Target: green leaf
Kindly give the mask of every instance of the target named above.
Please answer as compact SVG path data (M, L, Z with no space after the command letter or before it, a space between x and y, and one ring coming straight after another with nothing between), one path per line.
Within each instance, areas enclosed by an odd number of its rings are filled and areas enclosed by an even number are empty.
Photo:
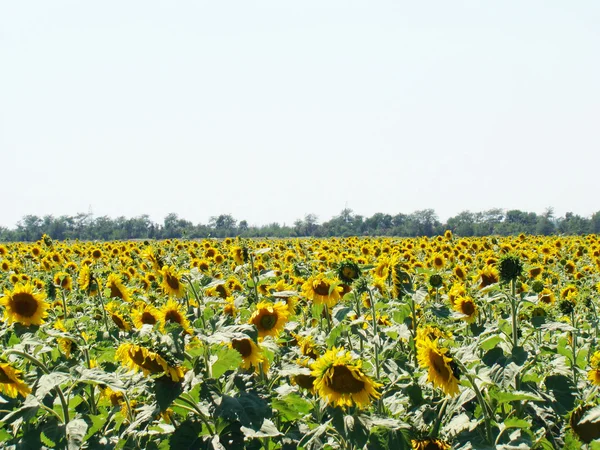
M272 399L272 407L278 411L283 420L288 421L292 421L300 419L310 412L312 408L312 404L297 394L293 393L285 396L285 397Z
M202 424L190 420L186 420L178 426L170 437L169 440L170 449L176 450L174 449L199 450L202 446L202 441L201 437L202 431Z
M273 437L281 435L282 433L278 431L276 427L273 422L265 418L259 430L254 430L254 429L242 426L240 429L244 434L246 438L260 438Z
M528 430L532 427L531 423L523 419L513 417L506 419L503 423L504 427L507 428L518 428Z
M70 378L69 374L58 372L54 372L52 373L43 375L39 378L37 390L36 390L35 394L37 398L42 399L50 392L55 388L66 381Z
M106 414L100 414L98 415L88 415L87 418L91 423L83 440L86 441L89 439L106 424L107 416Z
M545 384L548 391L551 392L556 400L555 404L557 412L561 415L565 415L574 408L576 397L575 393L575 388L570 378L564 375L553 375L546 377Z
M234 370L238 368L242 362L242 357L238 351L221 345L216 352L212 355L211 359L216 357L216 360L212 366L212 376L216 379L220 378L227 370Z
M68 450L79 450L83 443L86 433L88 426L84 420L80 419L73 419L66 426Z
M543 398L532 393L523 391L517 391L507 392L492 390L489 394L491 398L496 400L500 404L507 403L515 401L535 401L542 402L545 400Z
M494 348L498 343L502 341L502 337L497 335L495 335L481 341L479 345L483 350L488 351Z

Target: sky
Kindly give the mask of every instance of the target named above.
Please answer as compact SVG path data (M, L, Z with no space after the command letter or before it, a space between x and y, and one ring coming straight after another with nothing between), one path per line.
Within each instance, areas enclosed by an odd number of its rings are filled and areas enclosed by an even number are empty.
M254 225L292 222L312 213L325 222L346 207L361 215L407 213L432 207L442 221L465 210L518 209L541 214L550 206L558 217L570 211L587 217L600 209L598 181L600 149L600 1L567 2L563 0L443 1L264 0L252 1L111 1L94 2L33 0L0 2L0 179L4 190L0 207L0 226L13 227L24 215L74 215L91 211L94 216L131 217L147 214L159 224L169 212L196 223L207 223L210 217L225 213Z

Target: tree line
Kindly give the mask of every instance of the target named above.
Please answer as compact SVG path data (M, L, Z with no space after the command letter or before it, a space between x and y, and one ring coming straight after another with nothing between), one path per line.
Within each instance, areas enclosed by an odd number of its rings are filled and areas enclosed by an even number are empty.
M540 235L562 234L575 235L600 233L600 210L588 218L569 212L563 217L555 217L551 207L542 214L517 210L490 209L482 212L464 211L442 223L433 209L426 209L407 214L400 213L395 215L380 213L367 217L355 213L350 208L344 208L339 215L321 223L316 215L308 214L302 219L297 220L290 226L276 222L259 226L250 226L246 220L237 220L228 214L211 217L208 224L195 224L172 213L168 214L161 223L155 223L146 215L130 218L121 216L114 219L107 216L95 217L90 214L80 213L74 216L47 216L26 215L19 221L14 229L0 227L0 241L37 241L44 233L55 239L104 240L185 238L189 239L215 237L290 237L399 236L406 237L442 235L447 228L458 236L513 235L522 233Z

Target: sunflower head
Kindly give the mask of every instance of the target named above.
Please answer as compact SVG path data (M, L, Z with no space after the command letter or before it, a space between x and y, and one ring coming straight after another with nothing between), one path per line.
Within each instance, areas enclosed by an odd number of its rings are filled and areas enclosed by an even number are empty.
M417 358L420 366L428 370L428 381L433 383L435 387L442 389L447 395L455 396L459 393L458 382L458 375L460 375L457 364L447 355L448 351L446 348L441 348L438 344L438 340L432 340L421 334L417 340Z
M600 423L591 421L581 422L582 419L594 406L587 404L578 406L571 414L569 421L571 428L577 437L583 442L587 444L591 443L594 440L600 438Z
M438 289L443 286L443 281L442 277L438 274L434 274L429 277L429 283L433 288Z
M431 438L427 438L423 439L415 439L411 440L413 450L450 450L451 448L450 444L446 442L439 439Z
M0 305L5 306L4 316L6 321L10 324L17 322L25 326L36 325L42 325L47 314L48 305L45 300L46 297L44 293L34 291L33 285L29 282L25 284L17 283L12 291L5 290L5 295L0 300Z
M379 398L381 394L376 390L382 385L370 379L362 370L362 361L356 359L349 353L335 347L328 351L313 364L311 375L315 377L314 387L320 397L324 399L332 406L349 407L355 405L359 408L367 408L373 400Z
M500 279L503 283L508 283L515 280L522 274L523 270L523 264L521 260L517 255L511 254L504 254L498 262L498 268Z
M359 266L354 262L349 260L345 260L338 265L337 272L338 278L345 283L351 283L355 281L359 276L360 278L361 272Z
M249 323L255 325L258 331L258 335L262 338L266 336L270 336L277 337L284 328L289 318L290 312L286 303L282 302L273 303L262 301L257 306L255 311L250 318Z
M22 372L5 363L0 363L0 391L10 397L15 398L19 395L26 397L31 393L31 389L22 380Z

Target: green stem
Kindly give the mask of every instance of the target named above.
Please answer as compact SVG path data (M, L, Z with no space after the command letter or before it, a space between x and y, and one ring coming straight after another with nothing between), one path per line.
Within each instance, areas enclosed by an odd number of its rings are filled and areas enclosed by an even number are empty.
M448 398L446 397L440 406L437 417L429 437L436 438L437 438L439 431L439 430L443 416L445 413L448 401Z
M466 368L461 362L456 359L454 360L461 370L469 380L472 386L477 398L484 416L487 440L491 445L492 441L491 416L493 413L490 407L484 398L475 381L474 377L470 374Z
M517 320L518 310L518 306L516 296L516 287L515 280L511 280L511 296L510 301L511 305L512 325L513 350L518 347L518 324Z
M213 429L208 421L208 419L197 406L193 399L189 399L185 397L180 396L179 399L180 400L191 406L193 409L198 415L200 419L206 426L208 430L211 435L215 435Z
M257 304L259 300L257 284L258 282L256 275L254 263L254 256L252 252L249 252L250 261L251 265L251 275L253 284L253 288L255 296L255 301Z
M105 307L100 287L98 287L98 297L100 301L103 317L103 318L107 333L110 333L110 328L108 320L105 309Z

